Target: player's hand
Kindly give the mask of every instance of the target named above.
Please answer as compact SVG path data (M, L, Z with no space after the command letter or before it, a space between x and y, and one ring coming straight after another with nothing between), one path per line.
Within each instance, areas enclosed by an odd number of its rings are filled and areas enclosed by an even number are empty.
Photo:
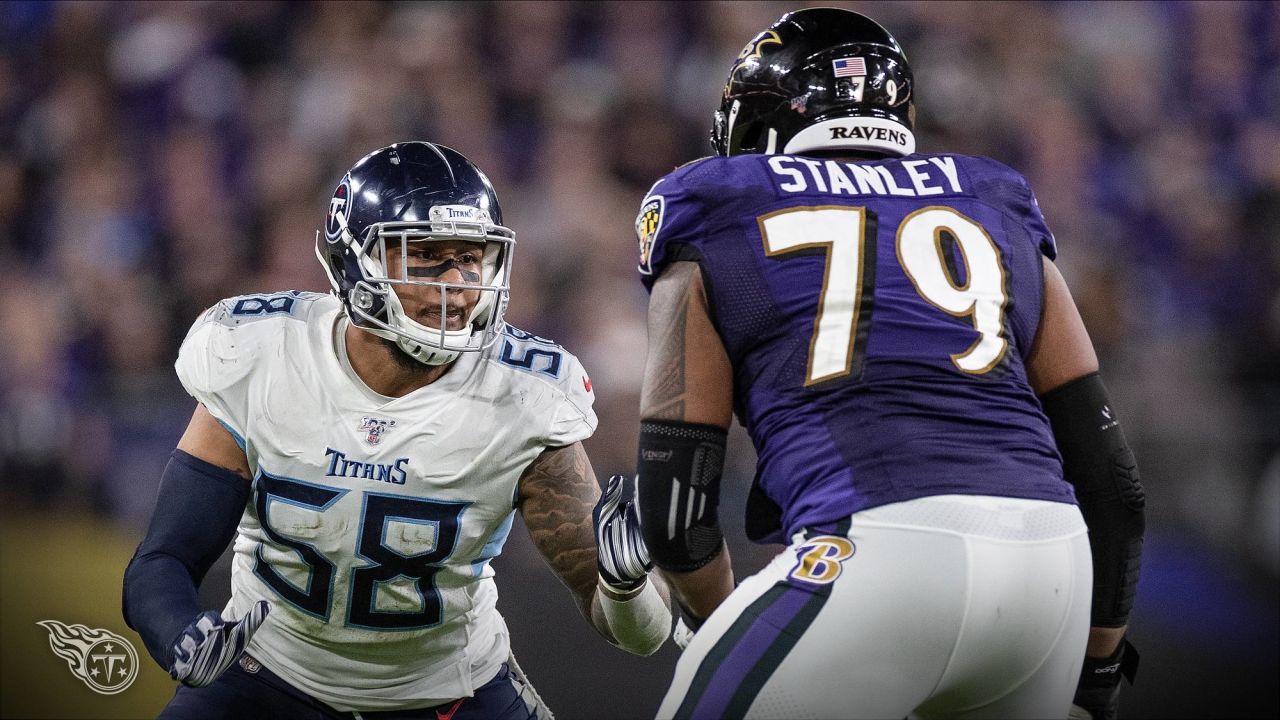
M238 659L244 651L250 638L259 628L271 609L268 601L259 601L239 621L227 622L215 611L204 612L180 634L174 644L172 653L173 661L169 671L173 678L189 686L202 687L210 684Z
M653 565L642 537L632 493L625 492L628 484L622 475L613 475L593 511L593 517L598 553L598 567L601 577L611 588L620 592L627 592L641 586Z
M1070 720L1117 720L1121 679L1126 676L1132 684L1137 669L1138 657L1136 649L1126 640L1122 640L1116 651L1108 658L1097 658L1085 657L1081 676L1069 715Z

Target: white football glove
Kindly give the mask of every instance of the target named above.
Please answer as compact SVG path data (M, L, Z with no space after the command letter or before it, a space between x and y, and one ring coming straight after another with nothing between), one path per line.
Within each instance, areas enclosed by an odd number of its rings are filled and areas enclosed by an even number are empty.
M198 616L177 638L172 649L173 661L169 671L174 679L193 687L208 686L241 657L251 637L259 628L270 611L270 604L264 600L256 603L239 621L227 622L216 611L207 611Z
M687 625L681 616L677 621L673 630L672 637L673 642L682 650L686 649L691 642L694 636L694 631Z
M593 520L597 543L599 572L604 581L613 588L622 591L634 590L642 584L653 565L642 537L634 501L626 491L627 483L623 475L614 475L593 511Z

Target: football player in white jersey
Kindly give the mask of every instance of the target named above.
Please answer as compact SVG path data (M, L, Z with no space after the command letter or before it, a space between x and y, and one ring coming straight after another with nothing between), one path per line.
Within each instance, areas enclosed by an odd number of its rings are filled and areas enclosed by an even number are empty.
M666 591L647 579L648 563L632 506L616 478L602 497L581 442L596 428L590 380L576 358L557 345L504 324L515 234L503 225L496 195L484 174L457 151L427 142L406 142L372 152L348 171L334 192L316 250L334 289L333 295L290 292L230 298L205 311L187 334L176 365L179 378L199 404L165 471L151 527L125 573L124 614L156 660L182 683L161 718L263 717L448 716L456 720L550 717L512 658L489 561L500 552L518 510L543 557L571 591L584 615L608 641L634 654L654 653L671 627ZM234 537L233 598L222 612L200 612L195 591L208 568Z

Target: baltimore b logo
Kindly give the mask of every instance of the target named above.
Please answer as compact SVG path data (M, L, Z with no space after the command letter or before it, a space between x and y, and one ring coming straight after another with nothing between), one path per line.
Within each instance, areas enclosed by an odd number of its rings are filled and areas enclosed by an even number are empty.
M845 537L837 536L819 536L808 539L805 544L796 549L797 562L788 575L791 579L813 584L826 585L835 581L842 573L843 563L854 555L856 550L855 544Z
M50 646L54 653L66 661L72 674L93 691L105 695L112 695L122 692L132 684L138 675L138 657L131 643L121 636L104 629L92 629L80 624L67 625L57 620L44 620L37 623L48 631Z

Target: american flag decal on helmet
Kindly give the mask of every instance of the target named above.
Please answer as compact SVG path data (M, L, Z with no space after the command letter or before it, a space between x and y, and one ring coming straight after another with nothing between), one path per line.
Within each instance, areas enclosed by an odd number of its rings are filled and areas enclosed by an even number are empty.
M865 76L867 75L865 59L861 57L835 59L833 62L833 68L835 77L846 77Z

